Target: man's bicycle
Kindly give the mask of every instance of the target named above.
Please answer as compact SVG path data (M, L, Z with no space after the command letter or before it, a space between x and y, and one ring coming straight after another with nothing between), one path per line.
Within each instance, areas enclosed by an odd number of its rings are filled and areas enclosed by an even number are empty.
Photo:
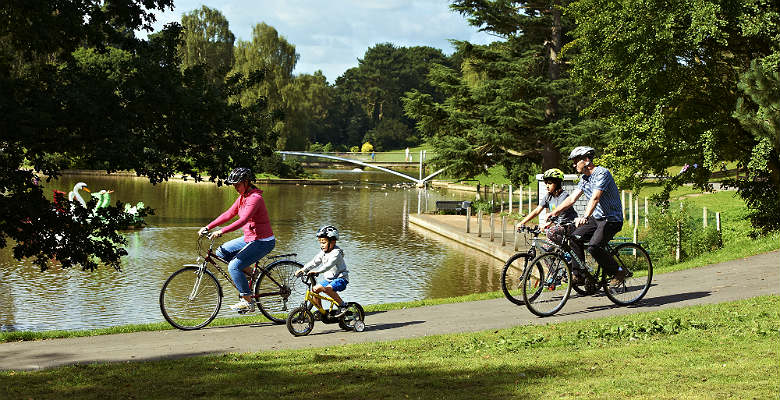
M522 288L523 274L533 259L538 255L554 250L556 246L550 241L540 237L542 230L539 226L530 227L522 226L517 230L525 237L525 242L530 248L526 251L516 253L507 260L502 270L501 277L501 288L503 293L508 300L514 304L521 305L525 304L522 295ZM583 285L574 285L573 289L582 295L590 294ZM586 262L593 264L595 263L590 254L586 254ZM568 258L568 254L563 255Z
M520 287L525 305L534 314L540 316L550 316L562 309L571 294L572 287L580 294L595 294L601 287L609 299L617 305L630 305L642 299L651 285L653 270L650 258L646 250L638 243L621 243L615 246L608 244L604 247L620 268L626 271L624 280L616 285L609 284L612 275L603 270L595 260L582 260L571 250L571 241L575 239L568 233L560 245L552 244L551 250L538 256L530 262L524 271ZM581 271L585 275L583 281L577 284L572 284L572 263L585 266Z
M207 235L201 235L197 242L198 259L195 264L185 264L183 268L173 273L164 283L160 292L159 303L164 318L174 327L184 330L195 330L208 325L218 314L222 303L223 295L222 287L211 269L215 269L239 292L234 283L221 264L229 263L213 252L214 240L210 238L207 250L203 242ZM264 263L256 262L249 277L249 285L253 290L253 297L261 313L271 321L277 324L285 323L288 312L288 304L298 304L305 297L305 289L294 273L304 265L294 260L296 254L292 253L266 257Z
M304 336L309 334L313 330L314 322L317 319L327 324L338 323L342 330L362 332L365 327L364 321L365 315L364 311L361 305L355 302L348 302L345 304L346 312L342 315L337 316L338 308L335 300L327 296L314 292L313 288L316 283L314 277L315 274L303 274L300 279L308 287L303 303L298 307L292 310L287 317L286 324L289 332L295 336ZM315 299L324 300L330 302L330 306L327 310L313 301ZM313 314L312 310L315 306L317 310Z

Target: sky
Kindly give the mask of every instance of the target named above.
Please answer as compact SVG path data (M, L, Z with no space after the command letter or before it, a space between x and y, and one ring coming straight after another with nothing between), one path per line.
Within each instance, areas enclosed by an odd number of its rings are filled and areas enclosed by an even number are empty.
M226 17L237 40L251 41L252 28L257 24L263 22L275 28L287 41L295 46L300 58L293 73L297 74L306 73L311 74L320 69L331 84L349 68L356 67L368 48L380 43L391 43L399 47L428 46L440 49L449 56L454 50L449 39L465 40L477 44L486 44L499 39L470 26L463 16L449 10L449 2L445 0L279 0L175 0L175 10L157 14L156 30L169 22L180 22L182 14L198 9L203 5L218 10Z

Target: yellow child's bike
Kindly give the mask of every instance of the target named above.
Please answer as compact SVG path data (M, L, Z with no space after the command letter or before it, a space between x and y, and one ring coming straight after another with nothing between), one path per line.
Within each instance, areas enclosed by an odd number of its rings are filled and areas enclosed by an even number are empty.
M338 312L338 306L334 299L314 292L313 289L316 283L314 278L315 274L303 274L301 277L302 282L308 287L303 304L299 307L292 310L288 315L286 322L289 332L295 336L304 336L309 334L313 329L315 320L319 320L327 324L338 323L342 330L362 332L365 328L364 319L365 315L362 306L355 302L349 302L345 303L346 312L342 315L336 316ZM312 301L316 298L330 302L330 306L327 310Z

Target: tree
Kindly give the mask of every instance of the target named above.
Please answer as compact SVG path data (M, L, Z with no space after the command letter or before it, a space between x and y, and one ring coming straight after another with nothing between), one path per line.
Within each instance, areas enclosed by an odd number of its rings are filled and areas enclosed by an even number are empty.
M284 101L283 90L293 79L292 73L300 56L296 53L295 46L279 35L275 28L264 23L258 23L253 29L252 41L239 41L235 49L235 61L233 73L249 74L255 71L263 71L265 78L260 84L245 89L238 96L239 101L244 104L254 102L262 99L270 109L279 114L284 115L287 111L288 104ZM306 137L302 133L285 124L280 119L273 128L277 136L276 148L281 149L305 149Z
M273 122L260 101L242 106L228 102L228 96L258 82L263 75L233 76L224 84L216 85L208 79L204 68L197 67L181 71L177 50L181 37L181 27L174 23L145 41L127 34L140 27L150 27L153 17L143 6L162 9L171 6L170 1L138 1L118 3L100 1L58 2L32 1L1 3L0 14L5 19L0 35L0 128L0 248L14 240L14 257L35 257L35 263L45 268L50 258L57 258L66 267L79 264L86 269L94 269L99 262L119 268L123 239L115 231L128 225L120 204L105 209L95 216L83 208L70 208L62 198L55 205L44 196L45 179L54 178L75 159L88 165L98 165L110 171L133 170L156 183L179 173L199 179L203 172L219 183L234 165L253 165L273 151L265 144L273 139L268 126Z
M754 120L775 101L758 93L763 83L772 79L757 68L756 60L776 57L780 30L780 4L761 0L679 0L662 3L637 1L613 2L598 0L580 0L570 6L568 13L578 22L572 45L575 78L582 89L594 102L586 111L608 123L613 136L604 161L615 167L617 181L639 187L645 174L665 175L667 167L686 164L698 166L664 180L667 195L672 188L689 181L705 189L713 170L719 169L722 161L734 161L750 170L756 151L764 164L750 178L756 185L747 181L735 182L740 194L755 213L769 212L772 223L753 220L754 226L777 226L778 152L770 137L777 134L776 126L760 127ZM764 211L758 209L762 193L769 194L772 207ZM744 99L735 116L739 98ZM762 189L747 189L755 185Z
M204 65L207 69L207 74L212 81L216 83L223 82L227 74L233 68L234 54L234 45L235 37L229 28L229 23L220 11L203 6L199 9L192 11L182 16L183 36L183 41L179 48L182 61L182 68L189 68L195 66Z
M572 28L571 20L561 16L561 8L567 1L542 2L532 1L462 1L454 1L450 8L469 17L470 23L503 39L489 45L479 46L464 42L455 42L458 50L454 58L462 60L457 68L436 67L429 75L429 81L447 96L442 102L422 91L412 91L405 99L406 114L418 121L417 127L424 136L430 137L437 151L437 157L431 160L437 167L447 167L453 175L470 177L480 173L490 165L503 164L513 182L524 182L540 163L543 168L560 167L561 150L583 144L598 145L603 134L598 126L578 114L587 102L575 93L567 67L560 55L562 46L570 40L568 33Z

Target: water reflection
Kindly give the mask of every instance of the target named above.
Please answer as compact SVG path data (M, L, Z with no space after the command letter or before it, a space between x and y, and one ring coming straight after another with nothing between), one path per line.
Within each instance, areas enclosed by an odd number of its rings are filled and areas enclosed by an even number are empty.
M338 178L345 184L334 186L308 185L261 185L277 240L275 253L296 252L298 261L307 262L319 249L313 234L322 224L335 224L340 230L339 246L345 251L352 281L342 297L366 304L393 302L457 295L499 289L500 264L491 258L432 234L410 227L405 214L430 207L439 199L468 199L469 194L426 191L398 186L405 183L386 173L322 170L320 175ZM151 186L146 179L122 176L67 176L45 184L47 192L56 189L68 192L77 181L87 182L91 190L114 189L112 201L135 202L141 200L156 210L156 215L148 218L148 228L126 233L128 256L123 259L121 273L105 267L90 273L77 269L63 270L57 267L43 273L28 260L14 261L10 247L0 251L0 329L12 330L86 329L126 324L163 321L158 304L159 289L166 278L183 264L195 261L196 231L234 202L236 194L232 187L217 188L214 184L173 181ZM226 304L232 304L235 294L230 283L221 281L226 297L221 315L229 313ZM240 231L225 235L224 241L239 236Z

